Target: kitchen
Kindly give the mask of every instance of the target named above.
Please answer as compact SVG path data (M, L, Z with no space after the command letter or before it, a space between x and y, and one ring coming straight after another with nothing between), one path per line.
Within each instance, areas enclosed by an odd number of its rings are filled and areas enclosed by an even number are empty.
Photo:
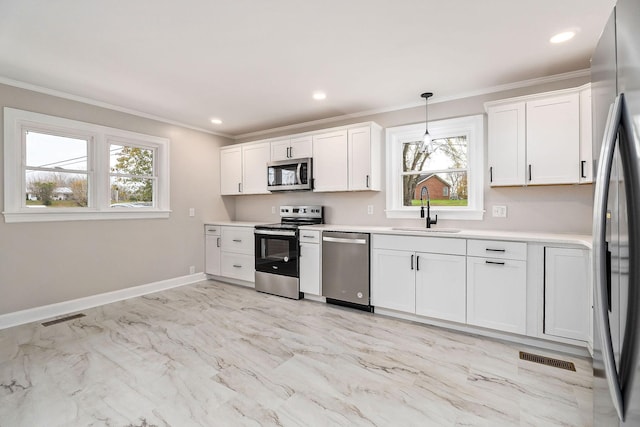
M211 125L207 133L178 114L140 104L125 102L137 88L139 98L157 105L169 105L178 110L186 108L182 99L199 96L174 93L168 86L161 91L129 76L116 73L105 65L99 70L104 81L112 81L112 93L94 102L76 87L94 85L67 63L56 63L68 80L48 89L53 83L33 77L23 69L6 65L0 91L4 107L36 112L165 138L171 140L170 215L168 219L34 222L27 224L1 223L3 260L0 268L4 296L0 304L0 318L4 327L55 317L111 302L204 279L204 245L203 224L218 221L274 223L279 221L278 207L289 205L317 205L325 207L324 222L328 224L380 227L424 227L417 209L414 217L394 219L387 218L386 161L381 162L382 191L265 194L261 195L220 196L221 178L218 168L220 148L257 140L265 140L372 121L384 129L425 122L425 105L420 95L425 89L436 92L428 107L429 122L486 113L485 103L582 86L590 82L588 67L589 51L575 67L540 75L546 78L522 77L506 81L525 82L520 85L485 84L484 91L465 90L466 96L444 96L445 92L422 81L405 101L388 103L382 107L412 103L408 108L387 111L383 108L360 108L355 112L370 111L359 116L343 117L331 103L332 93L320 104L324 114L316 119L308 114L291 114L289 121L274 119L269 126L258 123L242 128L229 127L227 137ZM483 190L485 214L481 220L456 220L440 212L437 227L466 230L574 234L591 234L593 195L592 184L574 185L490 187L488 169ZM42 34L35 30L24 38L42 49L35 52L46 58L46 51L61 40L41 40ZM592 30L590 45L592 49L612 7L612 3L602 5L597 28ZM111 49L123 48L127 40L109 33ZM242 104L256 117L260 117L250 105L272 102L260 97ZM492 206L506 206L506 217L492 216ZM255 298L238 293L226 300L229 307L242 298ZM13 28L20 20L17 8L12 22L3 22L3 28ZM91 21L78 10L80 26L87 26ZM203 80L199 84L217 87L220 83ZM6 382L26 385L12 376ZM109 11L110 17L119 22L117 12ZM47 11L32 11L37 17ZM183 57L186 65L194 58ZM99 33L93 43L102 42ZM287 305L292 312L301 308ZM495 345L494 341L486 340L487 346ZM166 116L174 121L157 120ZM63 20L76 16L70 12Z

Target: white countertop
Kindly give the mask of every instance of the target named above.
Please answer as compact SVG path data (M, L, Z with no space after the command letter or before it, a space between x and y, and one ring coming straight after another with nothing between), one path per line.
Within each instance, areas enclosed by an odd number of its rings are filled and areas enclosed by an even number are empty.
M462 229L456 233L442 231L448 229L434 227L430 229L414 227L365 226L332 224L317 225L303 226L299 229L327 231L360 232L375 234L388 234L409 236L453 238L478 239L485 239L509 241L517 241L576 245L591 249L592 245L592 235L553 233L531 232ZM204 224L209 225L252 227L266 222L227 221L211 221Z
M456 238L486 239L497 240L534 242L578 245L591 249L592 243L592 236L588 235L553 233L525 232L504 231L496 230L482 230L462 229L456 233L437 231L437 227L433 227L429 232L427 228L422 229L413 227L398 227L364 226L342 225L325 224L321 225L304 226L300 229L328 231L361 232L377 234L389 234L409 236ZM405 230L401 230L397 228L405 228Z

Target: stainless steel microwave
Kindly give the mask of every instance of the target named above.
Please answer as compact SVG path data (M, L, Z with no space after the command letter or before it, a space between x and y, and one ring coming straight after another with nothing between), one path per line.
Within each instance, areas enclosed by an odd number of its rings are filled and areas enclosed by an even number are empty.
M270 162L267 164L268 174L268 185L267 187L269 191L298 191L311 190L313 181L312 174L312 158L300 158L298 159L292 159Z

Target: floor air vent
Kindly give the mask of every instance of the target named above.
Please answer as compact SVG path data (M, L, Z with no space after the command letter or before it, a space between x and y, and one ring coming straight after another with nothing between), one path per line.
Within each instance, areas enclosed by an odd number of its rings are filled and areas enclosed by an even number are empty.
M519 351L520 359L542 364L554 367L568 370L572 371L576 371L574 363L552 358L547 357L525 352Z
M78 314L72 315L60 318L45 322L42 323L42 326L46 326L45 327L64 322L80 318L85 317L85 314L80 313Z

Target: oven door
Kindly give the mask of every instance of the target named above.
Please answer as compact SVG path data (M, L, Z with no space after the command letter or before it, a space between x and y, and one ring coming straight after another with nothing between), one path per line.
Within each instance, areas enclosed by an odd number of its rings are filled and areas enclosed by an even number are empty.
M293 277L299 277L298 262L298 239L295 231L279 230L273 230L255 229L255 270L261 272Z

